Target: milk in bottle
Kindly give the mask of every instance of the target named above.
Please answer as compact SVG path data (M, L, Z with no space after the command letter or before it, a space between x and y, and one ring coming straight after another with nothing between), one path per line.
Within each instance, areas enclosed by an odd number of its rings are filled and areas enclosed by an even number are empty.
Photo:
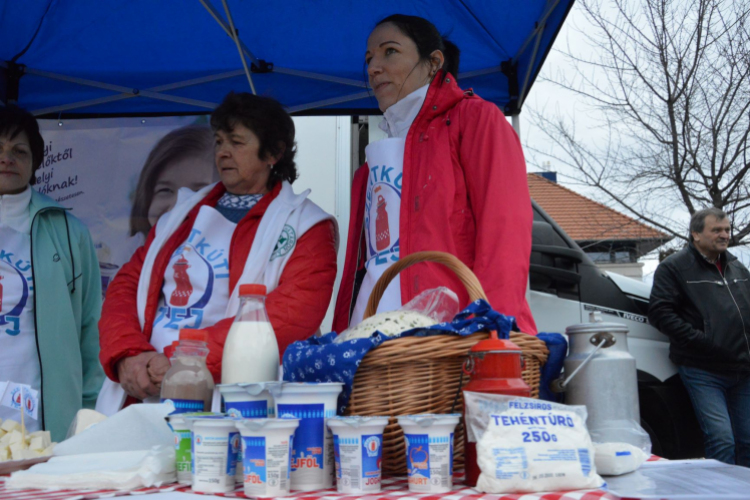
M266 286L257 284L242 284L239 289L240 301L239 311L229 332L224 347L222 362L222 384L276 381L278 377L279 357L278 344L265 307Z

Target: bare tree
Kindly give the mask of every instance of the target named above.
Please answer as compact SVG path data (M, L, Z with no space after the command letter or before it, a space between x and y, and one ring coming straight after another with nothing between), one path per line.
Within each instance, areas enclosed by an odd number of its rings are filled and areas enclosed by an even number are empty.
M530 109L532 122L540 128L550 148L531 150L572 167L576 181L599 189L611 202L631 215L679 238L686 239L685 223L671 218L676 209L692 213L708 206L715 206L727 212L733 222L732 246L750 234L750 206L748 140L750 132L750 38L748 34L749 0L579 0L574 8L581 8L592 25L584 30L578 29L593 49L589 54L574 54L568 49L566 57L574 71L547 79L576 93L595 110L594 116L606 139L593 139L576 133L575 120L558 113L554 116Z

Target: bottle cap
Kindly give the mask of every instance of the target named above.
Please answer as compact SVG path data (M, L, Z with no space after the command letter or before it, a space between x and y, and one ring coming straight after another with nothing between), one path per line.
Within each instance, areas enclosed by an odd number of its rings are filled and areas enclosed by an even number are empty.
M194 341L207 342L208 336L206 330L202 329L181 329L179 333L179 337L180 341L185 340L190 340Z
M256 295L261 295L266 296L267 292L266 286L261 284L242 284L239 288L239 296Z

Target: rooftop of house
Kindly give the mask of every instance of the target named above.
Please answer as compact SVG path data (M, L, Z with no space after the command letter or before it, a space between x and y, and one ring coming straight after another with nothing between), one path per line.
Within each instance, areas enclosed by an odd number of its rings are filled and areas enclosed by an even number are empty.
M600 203L590 199L539 175L530 173L527 177L531 197L574 241L618 241L659 240L668 241L672 237L664 233Z

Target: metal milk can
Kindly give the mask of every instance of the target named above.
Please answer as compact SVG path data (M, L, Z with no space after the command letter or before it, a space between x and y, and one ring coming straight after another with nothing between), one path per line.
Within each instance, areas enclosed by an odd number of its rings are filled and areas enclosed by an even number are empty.
M620 324L603 322L599 312L591 312L590 322L568 327L566 333L569 339L570 348L568 357L564 361L566 380L560 384L565 392L565 403L571 405L586 405L588 413L587 426L593 440L599 442L628 442L635 445L640 444L640 416L637 381L636 362L629 352L627 342L628 327Z

